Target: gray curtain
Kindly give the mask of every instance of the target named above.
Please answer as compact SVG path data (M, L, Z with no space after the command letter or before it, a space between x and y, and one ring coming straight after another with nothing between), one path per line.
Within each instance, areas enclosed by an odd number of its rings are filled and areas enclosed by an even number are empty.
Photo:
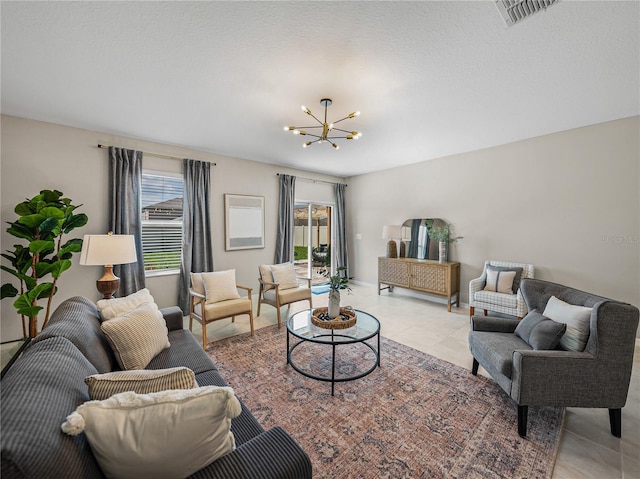
M210 171L211 163L189 159L183 159L184 176L182 250L182 258L180 270L180 276L178 304L185 314L189 311L189 298L190 272L213 272L213 256L210 219Z
M280 175L280 195L277 236L276 240L275 263L281 263L293 261L294 243L294 218L295 196L295 183L296 177L291 175Z
M349 278L348 263L347 236L346 233L345 206L345 196L346 184L335 183L336 212L335 217L335 247L334 245L336 267L343 267L347 268L346 273Z
M142 166L142 152L109 146L109 230L116 234L134 235L137 255L137 263L114 265L114 274L120 278L120 285L117 293L120 297L129 295L145 287L144 262L141 235L141 188Z
M413 219L411 226L411 235L407 257L412 258L418 258L419 248L420 229L421 219Z

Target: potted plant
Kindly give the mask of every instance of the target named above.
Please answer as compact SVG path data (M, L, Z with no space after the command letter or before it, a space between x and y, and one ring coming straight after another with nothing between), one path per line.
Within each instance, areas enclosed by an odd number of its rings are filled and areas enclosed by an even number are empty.
M456 242L460 239L464 238L460 236L456 237L451 237L453 225L451 224L444 224L446 225L432 227L429 232L429 236L435 240L439 242L439 262L445 262L447 254L447 244L450 243Z
M347 290L348 294L352 291L348 284L349 280L346 274L346 267L340 267L336 269L336 274L332 276L325 270L325 276L329 276L329 296L328 309L327 313L332 320L340 315L340 290Z
M73 213L79 206L72 205L70 199L64 198L62 192L55 190L42 190L39 194L18 204L13 211L20 217L14 222L9 222L8 233L15 237L27 241L27 245L15 244L13 250L8 250L1 256L10 262L11 267L2 265L0 268L16 277L19 282L19 290L11 283L2 284L0 299L17 297L13 304L22 318L23 334L27 336L25 317L29 318L28 338L36 337L38 330L38 313L45 308L37 303L42 299L47 299L45 316L42 328L48 323L52 299L57 291L57 282L62 273L71 267L71 258L73 254L81 251L83 239L70 239L63 243L63 236L78 227L84 226L88 220L87 215Z

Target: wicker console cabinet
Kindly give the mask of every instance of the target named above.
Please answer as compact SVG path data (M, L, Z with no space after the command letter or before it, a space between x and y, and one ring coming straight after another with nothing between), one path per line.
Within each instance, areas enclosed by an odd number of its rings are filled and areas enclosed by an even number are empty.
M455 305L459 307L460 281L460 262L441 262L430 260L421 260L410 258L396 258L378 257L378 295L382 289L388 289L391 293L395 286L413 290L448 297L447 311L451 312L452 299L455 295Z

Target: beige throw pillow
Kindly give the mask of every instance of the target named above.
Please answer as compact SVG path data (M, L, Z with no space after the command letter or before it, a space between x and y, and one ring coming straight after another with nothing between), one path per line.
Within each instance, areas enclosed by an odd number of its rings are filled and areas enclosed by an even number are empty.
M216 272L200 273L204 284L206 295L206 303L210 304L232 299L240 299L236 285L235 268L230 270Z
M569 304L563 301L553 295L548 301L544 311L543 315L557 322L566 324L566 331L560 340L560 347L565 350L570 350L579 352L584 351L590 332L590 319L593 308Z
M144 369L159 352L170 346L168 339L168 331L165 320L155 304L143 303L133 310L101 323L101 329L111 346L116 358L122 369L128 370L137 369Z
M84 379L88 387L89 397L93 400L104 400L116 394L128 391L132 391L139 394L146 394L168 390L179 389L190 389L198 386L194 372L185 366L165 369L153 370L145 370L117 371L89 376Z
M121 298L104 299L97 302L97 306L103 320L109 320L134 309L141 304L146 303L155 303L154 299L148 289L144 288L128 296Z
M271 271L275 282L279 284L279 290L285 290L295 288L299 286L295 269L293 263L284 263L280 264L271 266Z
M202 277L202 273L190 273L192 289L197 293L202 295L206 295L206 293L204 283Z
M188 477L235 448L234 436L230 430L231 418L237 417L241 411L241 406L232 389L228 387L207 386L188 390L173 390L143 395L127 392L115 395L103 401L88 401L78 407L62 425L62 431L70 435L77 435L84 431L92 451L105 476L122 479L135 478L171 479Z
M487 269L487 275L486 284L484 290L494 292L509 294L513 294L512 287L516 272L512 271L498 271L490 269Z

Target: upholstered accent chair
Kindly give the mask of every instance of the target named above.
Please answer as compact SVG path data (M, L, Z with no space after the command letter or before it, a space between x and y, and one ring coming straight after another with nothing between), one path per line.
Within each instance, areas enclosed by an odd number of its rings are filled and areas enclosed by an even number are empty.
M530 264L517 263L491 260L485 262L482 275L478 278L471 280L469 284L469 294L470 318L475 314L475 308L483 309L485 317L488 311L496 312L514 316L518 319L522 319L527 313L527 309L526 304L519 289L519 284L522 279L534 277L534 266ZM506 292L498 288L492 288L487 286L488 274L492 275L494 271L504 274L509 272L511 270L516 272L511 288L507 288ZM488 273L489 269L493 271Z
M235 270L228 270L219 272L207 273L191 273L189 324L189 329L192 330L193 320L200 322L202 326L202 333L203 349L207 348L207 334L206 327L208 323L219 320L229 318L234 322L236 316L247 314L250 320L251 335L254 336L254 323L252 299L252 288L236 284L235 275ZM240 297L238 289L246 291L247 298Z
M274 265L259 265L259 283L260 283L257 315L260 316L261 306L262 303L268 304L276 308L277 314L278 327L281 328L281 308L284 304L290 307L292 303L300 301L308 301L310 309L312 306L311 278L301 278L297 277L293 263L283 263ZM304 281L307 284L300 285L300 280Z
M480 364L509 396L516 402L518 410L518 431L521 436L526 436L528 406L604 408L609 410L611 435L622 437L621 408L625 406L630 382L639 316L638 307L554 283L533 279L523 279L520 289L530 312L522 321L480 316L472 316L472 328L469 334L469 346L473 359L472 374L476 375Z

